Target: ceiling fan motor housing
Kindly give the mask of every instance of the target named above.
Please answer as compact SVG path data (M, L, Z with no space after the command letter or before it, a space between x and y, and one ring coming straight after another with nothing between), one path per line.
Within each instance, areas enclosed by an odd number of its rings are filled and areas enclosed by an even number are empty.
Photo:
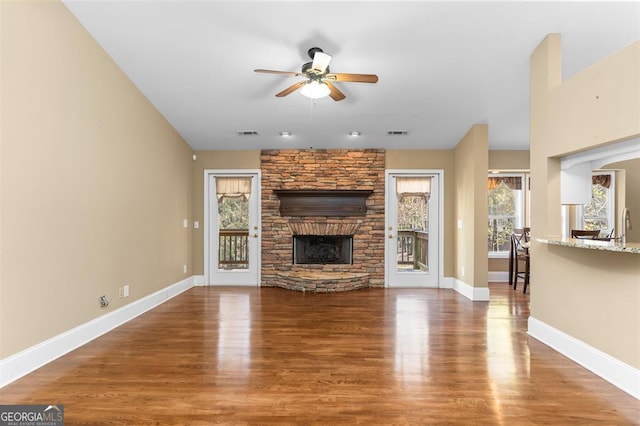
M317 47L313 47L308 50L308 54L311 59L314 59L315 53L318 52L323 52L323 50L321 48Z
M317 71L314 71L312 67L313 63L314 62L308 62L302 65L302 67L301 72L308 75L317 74ZM330 72L330 70L329 66L327 66L325 72L322 74L326 74Z

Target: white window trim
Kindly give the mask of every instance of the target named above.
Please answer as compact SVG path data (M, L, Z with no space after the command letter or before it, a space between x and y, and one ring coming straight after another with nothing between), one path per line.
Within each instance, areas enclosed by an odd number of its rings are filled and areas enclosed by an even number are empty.
M610 227L605 231L604 229L602 232L609 234L616 225L615 218L616 217L615 212L616 187L615 178L615 172L608 170L603 170L599 171L594 171L591 175L609 175L611 179L610 188L608 188L609 192L609 196L607 200L608 208L608 213L607 220ZM585 217L584 212L585 208L584 204L576 206L575 220L577 225L580 229L584 229L584 221Z
M489 173L487 177L520 177L522 180L523 192L516 192L516 209L520 211L520 215L516 214L516 219L515 228L522 228L528 226L527 213L527 205L529 190L529 172L524 172L512 173L506 172L504 173ZM488 258L493 258L497 259L510 257L508 250L503 252L488 252Z

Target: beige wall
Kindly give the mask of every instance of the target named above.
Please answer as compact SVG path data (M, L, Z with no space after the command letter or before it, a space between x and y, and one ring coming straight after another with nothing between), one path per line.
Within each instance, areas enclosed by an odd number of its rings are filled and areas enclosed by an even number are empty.
M193 255L193 275L204 275L204 171L209 169L230 170L253 169L260 169L260 150L217 150L215 151L195 151L196 159L193 165L192 181L193 193L193 220L200 223L199 229L193 229L192 249Z
M2 120L1 190L0 325L0 359L9 356L185 278L182 265L190 265L191 234L181 224L191 216L191 149L88 34L61 2L0 2L2 47L0 62L2 95L0 113ZM130 298L118 299L118 288L130 284ZM99 308L98 297L105 294L112 301L108 308Z
M431 169L444 170L444 219L443 223L445 236L444 241L444 257L443 261L444 267L443 275L451 278L454 274L455 257L454 250L455 245L453 239L446 237L453 235L455 230L454 210L455 190L454 155L453 150L386 150L386 169Z
M487 240L488 196L487 181L488 159L488 125L473 125L454 150L455 182L455 212L456 228L454 233L456 242L455 253L456 264L454 276L459 280L473 287L487 287L488 281L488 268L487 261L488 255ZM462 227L458 228L458 222L462 222Z
M528 171L530 167L530 154L529 150L490 150L488 160L489 164L488 169L491 170L512 171L516 170L523 171Z
M609 142L640 135L640 41L605 59L565 81L561 81L561 47L559 34L553 34L546 37L531 56L531 137L532 255L531 316L636 368L640 366L640 256L635 254L594 251L540 244L535 237L561 236L559 160L558 156L603 145Z

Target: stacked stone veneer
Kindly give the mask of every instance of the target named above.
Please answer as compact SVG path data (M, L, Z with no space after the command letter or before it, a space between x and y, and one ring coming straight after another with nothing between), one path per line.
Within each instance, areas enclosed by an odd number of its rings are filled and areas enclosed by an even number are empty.
M384 207L385 151L376 149L359 150L266 150L261 152L262 194L262 264L261 278L263 286L275 286L288 287L279 282L286 276L300 277L300 273L313 272L320 278L325 271L329 276L339 273L368 274L368 286L384 287ZM295 190L373 190L372 194L367 198L367 212L365 216L340 217L322 216L281 216L279 212L279 199L273 191L278 189ZM328 234L341 235L344 230L353 230L353 265L292 265L292 246L293 234L318 233L322 231ZM349 285L344 289L352 289L354 285Z

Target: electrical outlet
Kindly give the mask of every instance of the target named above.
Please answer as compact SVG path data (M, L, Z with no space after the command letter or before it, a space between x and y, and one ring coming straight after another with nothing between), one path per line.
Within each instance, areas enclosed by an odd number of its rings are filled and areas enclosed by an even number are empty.
M106 295L103 295L99 297L99 303L101 308L107 307L109 304L109 300L108 300Z
M465 269L463 265L461 268L461 275L464 276L465 274Z
M187 265L185 265L187 264L183 265L183 273L187 273Z

